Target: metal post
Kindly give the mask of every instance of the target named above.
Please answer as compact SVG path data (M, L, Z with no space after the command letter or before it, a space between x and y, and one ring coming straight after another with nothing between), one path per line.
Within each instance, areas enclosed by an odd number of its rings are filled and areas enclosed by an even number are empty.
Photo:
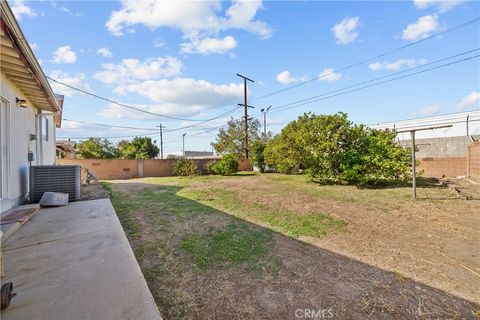
M469 136L469 115L467 115L466 122L466 135Z
M411 131L412 145L412 189L413 187L412 194L414 199L416 199L416 162L415 151L416 147L415 142L415 131Z
M184 133L182 136L182 153L185 158L185 135L188 133Z
M158 126L157 126L159 129L160 145L161 155L161 159L165 158L163 156L163 130L161 129L166 128L161 124Z
M264 120L264 135L266 138L267 133L266 126L266 115L269 110L272 106L270 106L266 109L261 109L262 114L263 112Z
M263 114L264 116L264 134L266 137L266 112L267 114L266 110Z

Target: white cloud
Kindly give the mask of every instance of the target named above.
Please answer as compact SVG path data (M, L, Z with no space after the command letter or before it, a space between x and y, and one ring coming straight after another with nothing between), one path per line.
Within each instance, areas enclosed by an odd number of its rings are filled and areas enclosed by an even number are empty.
M465 1L463 0L414 0L414 5L419 9L424 9L428 8L433 7L437 8L440 13L442 13L447 11L459 5Z
M408 25L403 31L402 38L408 41L413 41L425 38L429 36L432 32L440 30L440 25L438 21L438 15L427 15L418 18L417 22Z
M319 75L319 80L331 82L333 82L341 80L343 77L344 76L340 73L334 72L336 71L332 68L325 68Z
M243 84L232 84L216 85L204 80L199 80L188 78L176 78L170 80L166 79L156 80L150 80L139 83L127 84L116 88L115 92L119 94L134 93L148 98L155 102L159 102L163 103L167 102L185 106L196 105L207 107L219 107L230 104L236 104L237 100L243 96Z
M459 103L457 103L455 107L457 110L461 110L473 108L480 108L480 92L470 92L469 94L461 99Z
M35 43L30 43L30 46L32 50L36 51L38 49L38 45Z
M141 105L137 107L150 112L173 116L191 116L199 114L210 109L236 104L240 100L243 95L243 84L232 84L217 85L204 80L198 80L186 78L178 78L170 80L150 80L138 83L116 87L115 92L119 94L134 93L148 98L154 102L150 105ZM151 119L152 115L126 109L112 104L98 114L107 117L142 119Z
M122 0L122 9L112 12L106 26L110 33L117 35L122 35L124 27L138 24L142 24L152 29L163 27L167 27L179 29L188 35L204 32L214 33L231 28L242 29L257 34L262 37L270 37L271 31L266 23L259 21L253 20L258 10L262 8L262 1L257 0L253 1L238 0L234 0L231 6L227 9L225 18L219 15L222 8L222 2L218 0L210 1L176 1L172 0L162 1L148 0L150 1L142 1Z
M233 49L237 46L237 42L233 36L227 36L223 38L206 38L198 39L194 38L190 39L190 42L181 44L181 53L196 53L205 55L214 54L222 54L229 51Z
M86 82L86 76L82 73L71 75L67 73L57 70L50 72L50 77L54 79L72 86L92 93L94 92ZM69 97L76 95L81 95L81 93L58 83L51 81L50 80L50 84L54 92L58 94L62 94Z
M76 53L72 50L70 46L62 46L64 47L59 47L54 53L54 55L52 59L52 62L56 64L65 63L69 64L74 63L77 59Z
M118 64L109 63L107 64L102 64L103 70L96 73L93 77L96 79L107 84L117 85L138 80L149 80L179 75L183 67L181 61L174 57L168 56L163 57L148 58L143 61L136 59L124 59Z
M427 116L436 114L440 112L440 107L437 105L430 105L425 107L415 114L418 115L422 115Z
M97 50L97 54L98 54L105 58L111 58L113 55L109 48L105 47L101 48Z
M425 64L428 61L425 59L417 59L419 60L411 59L399 59L399 60L392 62L376 62L369 65L369 68L374 71L385 70L398 70L405 66L405 67L410 68Z
M153 42L154 47L159 48L164 46L165 44L165 42L160 38L155 38Z
M345 18L340 22L335 24L331 30L333 31L337 44L347 44L353 42L357 38L359 34L358 30L359 24L359 17L352 17L350 18Z
M10 4L12 11L17 19L20 20L22 19L22 16L27 16L32 17L37 15L36 12L25 4L24 0L13 0Z
M258 10L263 8L263 2L260 0L234 0L226 12L226 18L222 19L221 28L226 29L232 28L245 30L258 35L262 38L267 38L271 36L272 31L266 23L258 20L253 20Z
M276 80L281 83L283 84L287 84L292 83L299 81L299 79L295 77L291 76L290 72L287 70L281 72L276 76Z

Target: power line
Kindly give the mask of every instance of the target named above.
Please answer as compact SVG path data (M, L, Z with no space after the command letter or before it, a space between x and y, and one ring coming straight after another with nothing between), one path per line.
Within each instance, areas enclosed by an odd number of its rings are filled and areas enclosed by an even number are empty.
M115 128L133 129L144 130L148 130L155 131L158 129L140 127L122 126L112 125L101 123L91 122L87 121L77 120L65 119L65 118L62 120L66 121L93 125L106 127ZM77 128L63 128L66 129L79 129Z
M114 128L122 128L131 129L146 130L157 131L157 129L136 127L122 126L111 125L102 123L91 122L78 120L62 119L68 121L88 124L107 127ZM181 130L203 124L207 122L215 120L230 114L237 110L237 107L226 112L208 120L202 122L198 122L194 124L184 126L169 130L165 130L162 132L169 132ZM88 137L62 137L60 138L81 139L88 139ZM134 137L139 136L145 134L141 134L137 135L121 136L127 138L130 137ZM103 137L106 138L119 138L117 137ZM63 128L66 129L78 129L76 128Z
M318 96L322 96L326 95L328 96L316 99L312 99L316 97L316 96L306 99L295 102L279 107L271 113L277 112L302 106L307 104L324 100L349 93L354 92L371 87L401 79L438 69L452 65L478 58L480 55L473 56L451 62L434 67L419 71L413 73L382 81L361 87L354 89L345 91L346 88L351 88L352 86L347 87L343 89L336 90L319 95ZM337 94L330 95L329 94L340 91L344 91Z
M392 77L396 75L412 71L418 69L424 68L427 66L431 65L457 57L471 53L480 50L480 48L475 48L477 49L470 50L457 54L444 58L436 60L435 61L408 69L396 72L386 75L375 78L352 85L324 93L300 100L279 106L274 107L273 109L278 109L286 107L303 102L306 102L313 99L323 96L342 91L362 85L383 79Z
M116 101L108 98L103 97L98 95L79 88L73 86L58 80L52 78L48 76L46 76L48 79L57 83L65 86L82 93L88 95L92 96L98 99L106 101L117 105L123 107L131 109L140 112L160 117L174 120L189 121L206 121L209 119L193 119L174 117L156 113L145 110L132 106L122 103Z
M422 120L423 118L423 121L418 121L421 122L429 122L434 120L427 120L432 118L433 117L441 117L455 115L459 115L454 118L449 118L448 120L460 119L464 119L465 117L460 116L460 114L464 114L470 112L474 112L472 111L460 111L458 112L448 113L444 114L425 116L421 117L404 119L400 119L378 123L372 123L367 125L369 126L373 126L383 124L392 124L401 122L414 121L418 124L417 120ZM473 117L475 117L480 116L480 112L479 114L467 114L467 116L469 115Z
M448 33L456 30L471 24L478 22L480 18L476 18L471 20L446 30L413 42L391 50L385 52L378 55L374 57L368 58L352 64L348 65L337 70L334 69L333 71L313 78L288 87L265 94L255 99L258 100L263 99L283 92L295 88L305 85L309 83L328 76L333 74L336 70L337 72L344 71L349 69L372 61L378 59L407 48L426 41L434 38Z

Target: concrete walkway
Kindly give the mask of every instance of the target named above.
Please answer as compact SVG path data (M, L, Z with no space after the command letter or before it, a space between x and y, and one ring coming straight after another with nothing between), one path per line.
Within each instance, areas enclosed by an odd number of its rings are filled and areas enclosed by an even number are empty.
M1 320L28 319L46 320L67 319L111 320L130 319L162 319L118 219L109 199L74 202L65 207L41 209L35 216L10 238L4 246L5 276L1 283L12 281L17 295L13 297L10 306L1 313Z

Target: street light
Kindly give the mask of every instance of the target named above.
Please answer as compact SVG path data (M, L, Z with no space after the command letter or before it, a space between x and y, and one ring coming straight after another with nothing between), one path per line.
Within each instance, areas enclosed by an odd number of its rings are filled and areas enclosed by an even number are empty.
M182 151L184 158L185 156L185 137L187 133L184 133L182 136L183 144Z
M265 138L267 134L266 127L266 115L269 110L272 106L271 105L266 109L261 109L262 114L263 112L264 120L264 132Z

